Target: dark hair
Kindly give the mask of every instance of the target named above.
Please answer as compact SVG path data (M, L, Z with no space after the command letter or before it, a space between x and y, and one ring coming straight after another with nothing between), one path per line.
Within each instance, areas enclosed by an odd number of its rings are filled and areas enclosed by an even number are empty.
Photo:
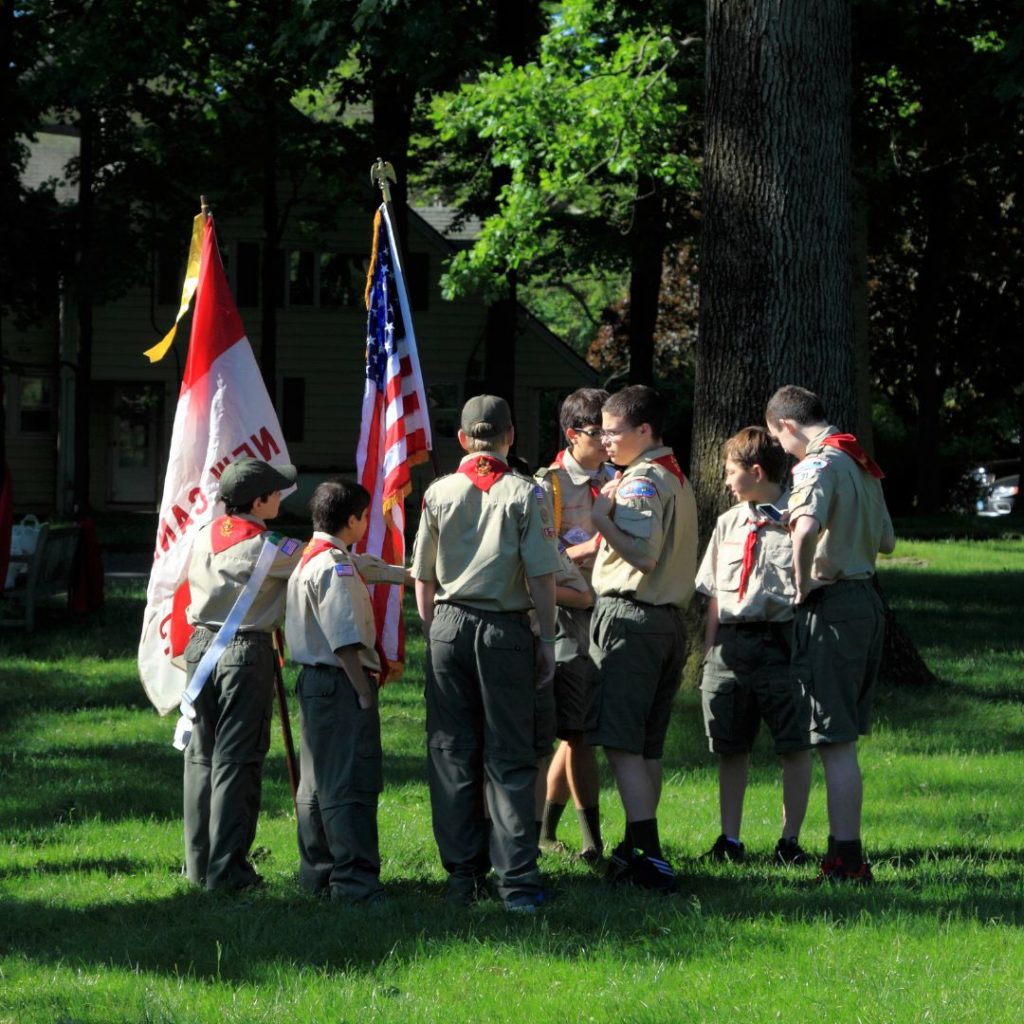
M827 418L820 398L808 389L795 385L784 385L773 394L766 407L765 418L773 426L783 419L787 419L802 425L812 424L824 422Z
M629 426L636 427L646 423L650 425L653 436L661 440L666 416L666 404L659 392L649 386L641 385L632 385L624 388L613 395L604 403L603 411L625 419Z
M569 429L579 429L589 424L600 425L602 408L609 398L609 393L603 389L589 388L580 388L565 398L560 408L559 421L563 437Z
M247 503L237 504L232 504L225 502L225 511L227 515L232 515L251 514L253 506L258 499L266 503L274 492L268 492Z
M755 464L761 466L769 480L781 485L786 477L788 466L788 457L778 442L773 439L766 429L758 426L751 426L740 430L723 444L722 457L750 470Z
M369 492L359 483L338 477L320 483L314 492L309 504L314 530L334 535L348 524L350 517L354 516L358 519L369 506L371 498Z

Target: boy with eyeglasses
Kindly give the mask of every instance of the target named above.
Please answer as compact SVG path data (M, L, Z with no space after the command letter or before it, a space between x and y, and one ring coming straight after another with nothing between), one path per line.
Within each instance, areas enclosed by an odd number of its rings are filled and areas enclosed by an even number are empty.
M599 812L600 779L595 749L585 742L585 734L593 725L591 693L592 685L589 640L591 608L577 602L575 607L558 603L555 682L556 734L561 741L548 769L540 832L542 847L565 849L557 837L557 826L571 794L581 829L580 858L590 866L600 865L603 850ZM567 443L550 466L539 470L536 477L552 501L554 527L560 547L579 570L588 588L600 538L591 518L591 508L603 485L615 475L607 461L601 435L602 406L610 394L600 389L582 388L567 396L560 409L560 426Z
M608 880L666 892L676 889L675 873L662 851L657 819L662 777L661 760L673 700L680 684L686 649L683 613L693 594L697 555L697 523L694 493L670 449L661 442L667 407L661 395L652 388L636 384L617 392L602 406L603 443L610 461L622 469L618 478L605 486L593 505L592 518L601 538L591 579L597 598L591 629L591 654L597 678L597 723L587 740L605 749L626 814L626 834L610 859Z

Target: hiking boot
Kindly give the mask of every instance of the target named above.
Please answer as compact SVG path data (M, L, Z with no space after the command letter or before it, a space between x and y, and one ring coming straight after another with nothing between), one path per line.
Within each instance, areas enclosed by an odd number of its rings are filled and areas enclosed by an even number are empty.
M782 837L778 841L774 853L774 861L778 864L786 866L804 866L810 862L810 857L795 838Z
M491 897L490 889L484 877L469 879L462 878L455 880L450 879L445 893L445 901L452 906L470 907Z
M743 843L731 840L723 833L717 839L711 849L704 854L702 859L718 862L724 862L741 863L745 858L745 848Z
M837 857L827 858L822 862L816 882L821 883L827 882L840 883L850 882L860 884L871 884L874 880L870 864L863 860L858 867L853 868L845 864Z

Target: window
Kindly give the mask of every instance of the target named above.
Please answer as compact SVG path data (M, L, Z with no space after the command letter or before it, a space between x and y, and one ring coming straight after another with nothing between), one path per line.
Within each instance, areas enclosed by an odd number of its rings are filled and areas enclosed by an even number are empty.
M54 386L51 378L40 376L26 376L18 378L18 425L21 433L50 433L54 428Z
M288 269L288 306L314 306L315 286L314 271L315 265L313 252L308 250L298 250L289 252Z
M410 306L412 311L426 311L429 307L430 283L430 256L425 253L408 253L403 264L405 282Z
M237 266L235 278L236 301L239 308L259 306L260 293L260 243L240 241L237 245Z
M324 252L319 254L319 306L327 308L362 308L364 301L368 258L338 253Z

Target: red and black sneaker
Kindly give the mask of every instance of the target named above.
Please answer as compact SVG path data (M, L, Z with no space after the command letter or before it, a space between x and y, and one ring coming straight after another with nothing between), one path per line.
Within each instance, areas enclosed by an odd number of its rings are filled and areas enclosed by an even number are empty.
M837 857L826 857L821 866L817 881L821 883L827 882L844 883L849 882L863 884L871 884L874 880L871 865L864 860L855 868L845 864Z

